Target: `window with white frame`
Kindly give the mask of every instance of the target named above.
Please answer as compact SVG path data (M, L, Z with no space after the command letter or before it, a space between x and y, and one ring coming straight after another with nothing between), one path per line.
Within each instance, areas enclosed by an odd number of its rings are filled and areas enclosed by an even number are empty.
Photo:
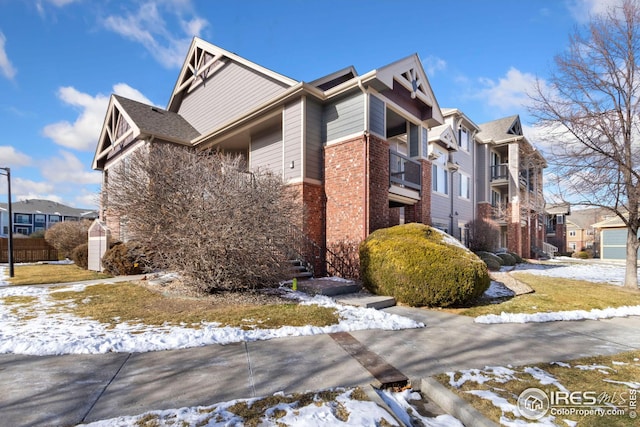
M461 126L459 129L459 134L458 143L460 148L465 151L469 151L469 146L470 138L469 131L465 128Z
M441 155L434 161L432 167L432 187L433 191L441 194L448 195L448 171L446 168L448 155L447 152L439 147L434 147L434 151Z
M571 242L573 243L570 243L570 246L573 251L575 251L577 246L575 242Z
M556 219L556 223L559 224L564 224L564 215L557 215Z
M574 237L576 236L576 231L570 231L569 234L569 236Z
M466 199L470 199L470 177L464 173L460 173L459 182L459 191L458 193L459 197Z

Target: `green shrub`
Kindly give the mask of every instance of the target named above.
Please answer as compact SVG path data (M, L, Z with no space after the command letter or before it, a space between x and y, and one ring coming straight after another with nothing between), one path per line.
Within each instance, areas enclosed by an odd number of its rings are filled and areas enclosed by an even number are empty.
M144 250L141 245L135 242L128 243L118 243L111 247L105 254L102 259L102 264L105 270L110 274L114 276L123 275L131 275L143 273L145 255Z
M498 271L500 270L502 265L491 258L482 258L482 260L486 265L489 271Z
M523 258L519 255L518 254L513 252L509 252L509 253L515 260L517 264L520 264L525 262Z
M493 253L484 251L480 251L475 253L484 261L488 259L492 260L494 263L498 263L500 266L504 265L504 261L500 257Z
M579 259L588 259L590 258L590 254L586 251L577 251L573 256Z
M516 260L511 254L507 253L500 253L496 255L501 258L503 260L503 264L506 266L513 266L516 264Z
M365 287L374 294L393 296L398 302L414 306L448 306L461 305L477 298L488 288L490 281L486 265L474 254L440 231L425 225L413 223L374 231L362 244L359 249L361 270L361 278Z
M83 269L88 269L88 243L84 243L80 245L73 249L71 255L71 259L74 261L75 265Z

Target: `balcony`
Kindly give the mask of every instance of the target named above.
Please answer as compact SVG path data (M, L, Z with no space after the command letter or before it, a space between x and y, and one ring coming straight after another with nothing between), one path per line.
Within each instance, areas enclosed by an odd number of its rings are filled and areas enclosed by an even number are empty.
M491 166L491 174L490 181L492 186L499 186L508 185L509 181L509 171L508 164L498 164Z
M420 199L422 171L421 163L393 150L389 150L389 162L390 180L389 197L390 201L401 204L414 204Z

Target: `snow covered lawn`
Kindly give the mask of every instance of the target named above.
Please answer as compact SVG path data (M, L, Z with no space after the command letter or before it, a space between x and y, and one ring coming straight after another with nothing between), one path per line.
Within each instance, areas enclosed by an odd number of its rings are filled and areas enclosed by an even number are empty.
M307 325L298 327L285 326L275 329L244 329L237 327L220 326L216 323L203 323L197 327L167 325L156 327L135 323L118 322L114 327L94 320L56 311L51 309L55 304L51 297L52 293L63 291L83 291L85 285L69 285L55 288L30 286L10 287L0 287L0 353L39 355L81 354L117 352L142 352L186 348L214 344L225 344L234 342L264 340L280 337L322 334L337 332L371 329L396 330L423 327L425 325L407 318L371 309L340 305L330 298L322 296L311 297L300 292L290 292L289 297L301 300L301 304L312 304L335 309L340 320L337 324L321 327ZM6 305L4 297L13 297L14 303Z
M437 379L474 406L492 420L506 426L534 425L539 426L598 426L602 425L633 426L637 425L637 395L640 388L640 360L636 351L610 356L600 356L565 362L560 361L534 366L489 366L482 369L472 369L438 375ZM549 399L543 409L535 415L541 417L537 420L525 417L520 409L518 398L525 390L532 388L540 389Z
M519 273L541 278L537 283L527 283L535 289L536 293L524 295L505 301L500 298L509 297L509 291L494 281L484 296L489 299L496 299L496 305L470 309L465 314L477 316L474 322L487 324L494 323L521 323L580 320L589 319L595 320L615 317L640 316L640 296L618 288L623 284L625 268L622 264L610 264L593 261L576 261L568 259L556 259L543 264L518 264L512 274L517 278ZM593 282L593 286L578 282ZM565 280L576 280L575 284ZM522 281L527 276L521 276Z

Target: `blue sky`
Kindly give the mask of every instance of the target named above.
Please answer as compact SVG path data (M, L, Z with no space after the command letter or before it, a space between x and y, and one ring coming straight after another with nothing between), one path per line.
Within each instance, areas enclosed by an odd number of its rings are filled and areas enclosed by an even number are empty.
M13 199L46 198L77 207L96 207L101 174L90 169L110 93L115 93L165 108L192 38L196 36L298 81L310 81L353 64L360 75L417 52L421 59L440 106L459 108L478 124L512 114L520 114L525 125L531 124L526 109L526 92L536 77L544 80L553 65L553 57L567 46L569 33L614 0L437 0L397 1L386 0L258 1L166 0L155 1L71 0L0 0L0 166L11 166ZM6 201L6 179L0 176L0 201ZM534 131L524 133L535 143Z

